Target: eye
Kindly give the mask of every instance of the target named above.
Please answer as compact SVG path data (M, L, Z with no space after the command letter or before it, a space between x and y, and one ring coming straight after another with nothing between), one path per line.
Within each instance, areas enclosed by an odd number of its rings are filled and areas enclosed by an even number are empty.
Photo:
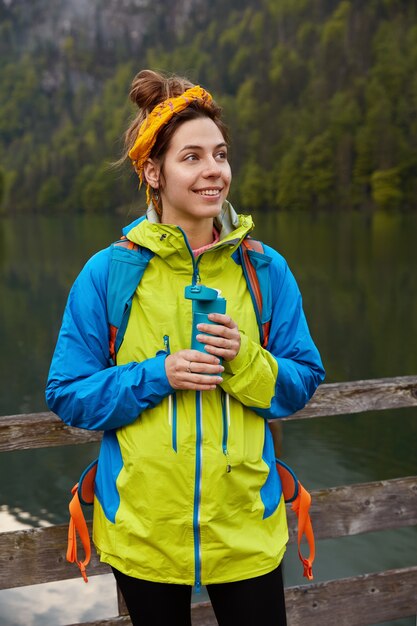
M216 158L219 160L227 160L227 156L228 156L226 151L225 150L221 150L216 154Z
M184 158L185 161L195 161L199 159L195 153L190 153L192 154L187 154Z

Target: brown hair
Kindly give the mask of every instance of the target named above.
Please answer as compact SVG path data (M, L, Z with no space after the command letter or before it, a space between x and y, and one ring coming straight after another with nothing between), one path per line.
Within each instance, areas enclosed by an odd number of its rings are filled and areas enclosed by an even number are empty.
M134 145L141 124L156 106L168 98L180 96L186 90L194 86L188 79L177 75L170 75L150 70L142 70L133 79L129 96L132 102L136 104L139 111L125 133L124 138L124 154L122 161L127 160L129 151ZM221 117L221 109L213 100L209 102L196 101L172 117L170 121L159 132L154 146L151 152L150 157L160 161L168 149L170 141L177 128L184 122L201 117L211 118L221 132L226 142L229 142L228 130Z

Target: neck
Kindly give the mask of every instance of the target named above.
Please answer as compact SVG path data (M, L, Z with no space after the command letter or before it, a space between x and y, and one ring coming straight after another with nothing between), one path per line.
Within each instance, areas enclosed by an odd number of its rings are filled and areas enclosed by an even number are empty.
M206 219L200 220L198 222L184 223L176 223L185 233L190 246L193 249L197 249L212 243L213 239L213 218Z

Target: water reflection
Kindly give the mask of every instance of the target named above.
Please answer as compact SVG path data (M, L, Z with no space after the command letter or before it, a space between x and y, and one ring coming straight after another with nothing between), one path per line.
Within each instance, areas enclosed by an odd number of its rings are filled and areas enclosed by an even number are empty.
M34 519L32 514L18 507L10 507L7 505L2 505L0 508L0 532L5 532L28 529L34 526L39 527L51 526L51 522L47 519L39 518ZM44 509L41 512L48 518L48 511ZM32 523L28 524L29 519Z
M331 486L396 478L417 474L417 456L416 452L417 430L417 411L413 409L401 409L342 416L326 417L284 423L283 428L284 435L283 458L296 468L300 476L305 476L306 487L313 489L327 488Z
M68 516L68 505L71 489L87 465L98 455L98 444L85 444L77 446L67 446L48 449L42 449L7 452L0 455L0 506L6 507L8 514L14 515L17 522L23 522L32 527L36 527L46 523L54 524L67 522Z
M54 583L42 584L27 588L21 588L4 591L0 591L0 616L2 626L58 626L102 619L117 615L117 602L114 578L112 574L107 575L91 576L87 585L81 578Z
M2 261L0 267L0 338L4 357L0 361L0 377L3 386L0 398L0 415L45 410L44 393L45 380L69 289L76 275L90 255L120 236L121 219L105 217L101 218L50 218L30 216L0 221L3 236Z

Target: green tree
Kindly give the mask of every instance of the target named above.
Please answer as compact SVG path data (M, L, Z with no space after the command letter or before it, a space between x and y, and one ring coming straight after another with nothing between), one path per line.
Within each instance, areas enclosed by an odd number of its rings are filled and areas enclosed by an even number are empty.
M310 199L302 174L302 167L304 156L304 139L300 136L285 153L280 162L278 173L278 190L276 200L279 207L289 209L305 209L309 207Z
M371 182L372 198L377 206L384 208L395 208L401 205L403 198L403 193L401 187L401 177L398 168L392 168L388 170L380 170L374 171L371 177Z
M97 170L94 170L93 175L84 186L81 195L81 199L82 207L85 211L94 213L107 211L115 206L114 187L114 174L106 164L102 164Z
M45 210L56 210L62 202L63 196L63 189L60 180L55 176L45 180L39 190L36 203L39 208Z
M4 212L3 211L3 204L5 196L6 191L5 186L6 185L5 178L6 180L5 174L2 168L0 168L0 213Z
M49 7L45 0L36 0L22 13L18 2L0 8L0 118L0 161L7 175L7 210L76 210L85 211L108 210L131 202L138 188L129 176L121 177L105 168L121 154L121 138L134 109L127 97L131 78L144 66L182 73L209 88L223 107L232 135L231 155L234 175L233 200L245 207L273 205L280 207L314 209L372 205L377 208L397 205L416 210L417 98L417 9L414 3L397 0L361 2L357 0L261 0L214 0L204 5L190 3L189 11L178 16L182 5L174 2L167 14L163 0L155 0L154 12L144 17L146 35L135 40L129 31L104 47L100 22L81 24L67 37L41 38L30 24L36 11L47 20Z

